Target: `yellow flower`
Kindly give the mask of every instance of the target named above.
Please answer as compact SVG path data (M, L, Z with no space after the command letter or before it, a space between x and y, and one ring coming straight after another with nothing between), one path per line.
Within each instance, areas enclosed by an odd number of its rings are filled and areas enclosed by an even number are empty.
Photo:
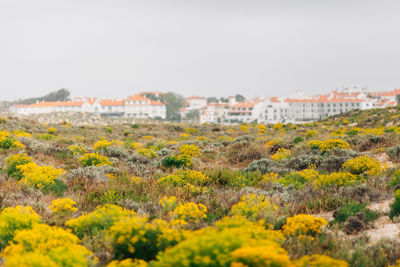
M207 213L207 208L202 204L196 204L192 202L190 202L183 204L179 204L170 214L171 218L180 219L190 223L198 223L203 220L207 218L206 211Z
M76 207L76 202L69 198L64 198L62 199L57 199L53 200L51 205L49 207L54 213L59 214L65 214L72 213L78 210Z
M323 255L315 254L310 256L308 255L304 256L298 260L294 261L295 266L302 267L347 267L350 265L345 261L341 260L337 260L325 255Z
M283 227L283 231L285 235L292 236L299 236L300 238L304 238L309 235L312 236L322 233L322 227L328 224L326 220L322 218L312 216L312 215L303 214L299 214L292 217L287 218L286 223Z
M252 220L255 220L261 218L271 217L275 212L278 208L270 202L268 198L263 195L249 194L241 197L241 200L236 204L232 206L231 211L231 215L239 215L244 216Z

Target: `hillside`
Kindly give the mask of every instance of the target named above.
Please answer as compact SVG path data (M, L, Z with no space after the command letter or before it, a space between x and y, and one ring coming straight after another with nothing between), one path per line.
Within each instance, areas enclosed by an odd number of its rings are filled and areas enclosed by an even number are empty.
M32 119L9 117L0 118L0 161L2 168L0 175L0 249L6 253L0 254L7 266L19 266L34 262L50 262L55 266L127 266L390 266L399 259L400 205L400 178L400 124L397 107L379 110L356 111L315 123L263 125L259 124L226 126L212 125L129 123L75 125L67 122L50 124L44 124Z

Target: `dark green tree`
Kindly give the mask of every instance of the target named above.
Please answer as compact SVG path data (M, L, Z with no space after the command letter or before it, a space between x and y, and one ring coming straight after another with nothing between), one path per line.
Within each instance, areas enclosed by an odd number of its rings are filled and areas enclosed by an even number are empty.
M160 99L166 106L166 119L172 121L180 121L180 118L179 109L183 107L184 105L184 97L178 94L171 92L167 92L167 93L161 96Z

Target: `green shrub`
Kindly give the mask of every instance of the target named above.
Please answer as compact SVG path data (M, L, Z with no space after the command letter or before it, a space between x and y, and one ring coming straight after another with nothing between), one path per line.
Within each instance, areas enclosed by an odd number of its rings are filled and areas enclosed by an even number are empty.
M23 154L19 154L7 157L5 161L5 168L7 175L18 180L20 180L23 176L22 171L16 167L27 164L28 163L33 162L33 158L28 156L26 153L21 153Z
M304 141L303 137L299 136L298 136L294 138L292 142L295 144L299 143Z
M361 204L357 203L353 203L345 204L336 211L334 215L335 221L340 223L344 222L350 217L360 212L364 213L365 217L364 217L366 222L370 222L376 219L377 218L377 214L373 211L366 208L366 204Z
M395 195L394 201L390 206L390 211L389 216L392 220L395 217L400 215L400 190L396 190Z

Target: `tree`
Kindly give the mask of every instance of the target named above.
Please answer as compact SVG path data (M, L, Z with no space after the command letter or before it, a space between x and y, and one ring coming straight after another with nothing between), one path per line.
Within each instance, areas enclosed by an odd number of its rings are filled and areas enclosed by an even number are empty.
M400 95L396 95L396 99L397 105L400 105Z
M179 109L183 107L184 105L184 97L178 94L172 92L168 92L165 94L160 96L160 100L166 105L166 119L172 121L179 121L180 119Z
M61 101L65 101L69 100L70 92L69 90L65 89L59 89L59 90L52 92L42 97L34 98L22 99L24 100L17 101L18 103L27 104L27 105L35 103L39 101L41 102L44 101L52 102Z
M199 110L192 110L188 112L185 117L186 117L187 120L192 121L198 121L199 119Z
M208 97L207 99L207 103L214 103L212 102L217 103L218 101L219 100L215 97Z
M235 100L238 102L242 102L245 101L245 97L240 94L238 94L235 96Z

